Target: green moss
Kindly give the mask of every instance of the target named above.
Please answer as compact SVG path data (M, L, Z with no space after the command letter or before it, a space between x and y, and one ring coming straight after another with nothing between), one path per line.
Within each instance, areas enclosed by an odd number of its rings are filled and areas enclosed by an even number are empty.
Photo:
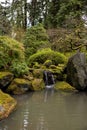
M68 59L76 53L76 51L72 51L70 52L66 52L65 55Z
M41 69L46 70L47 69L46 66L42 65L41 64Z
M66 82L64 81L59 82L61 81L57 82L55 85L55 89L57 90L70 91L76 91L76 89Z
M6 76L9 75L14 75L12 73L8 72L0 72L0 79L1 79Z
M15 78L14 81L14 82L18 84L22 84L31 83L27 80L19 78Z
M10 92L14 94L22 94L29 90L29 88L31 85L31 81L24 79L19 78L15 78L8 88L7 91L7 92L11 93Z
M33 66L33 68L38 69L41 67L38 63L39 62L35 62Z
M17 94L17 95L25 93L25 91L24 90L19 88L17 85L18 84L13 84L9 86L7 90L8 93Z
M0 89L0 105L2 109L0 112L0 120L4 118L8 117L8 115L12 112L15 107L17 103L15 100L16 99L13 99L10 95L3 93Z
M57 69L57 66L53 65L49 65L51 66L48 68L53 69Z
M25 61L25 50L22 43L18 42L17 41L6 36L0 36L0 69L11 70L9 71L13 72L16 77L22 76L23 75L27 73L28 73L29 69Z
M52 65L52 61L50 60L46 60L43 65L47 67L47 68L51 66Z
M8 69L11 64L13 60L18 59L19 61L23 61L25 59L24 52L24 48L22 43L20 43L13 39L7 36L0 36L0 68L5 68L6 69L7 67Z
M34 69L33 72L33 76L37 78L43 78L43 70L41 69Z
M31 67L34 62L39 62L37 63L41 64L45 63L46 60L51 60L53 65L63 64L67 62L67 58L61 53L60 52L56 52L52 50L50 48L44 49L39 51L33 55L31 56L30 57L28 61L28 63Z
M3 93L0 89L0 104L3 104L11 101L12 100L12 96L11 98L8 94Z
M31 72L27 75L24 75L23 78L27 80L32 81L34 78L32 73ZM32 71L33 71L33 70L32 69Z
M43 79L37 79L37 78L32 81L32 86L31 90L38 91L38 90L42 90L46 87L45 86Z

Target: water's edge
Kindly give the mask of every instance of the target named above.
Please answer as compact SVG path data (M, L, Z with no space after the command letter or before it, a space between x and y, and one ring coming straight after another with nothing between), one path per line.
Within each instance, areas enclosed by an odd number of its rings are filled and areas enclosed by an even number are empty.
M37 92L26 94L19 96L15 96L18 102L17 110L11 114L8 118L0 122L0 130L87 130L87 97L86 93L76 93L60 92L56 92L52 89L53 90L46 90L41 92Z

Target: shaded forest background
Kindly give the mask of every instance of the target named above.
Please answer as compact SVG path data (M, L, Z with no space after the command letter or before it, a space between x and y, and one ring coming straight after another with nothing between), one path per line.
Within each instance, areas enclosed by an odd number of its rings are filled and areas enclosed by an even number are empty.
M51 44L52 49L59 51L68 51L74 49L74 47L78 48L78 45L86 44L86 37L87 33L86 26L86 22L87 16L86 18L87 10L87 1L85 0L32 0L28 2L28 0L12 0L12 2L9 1L11 0L5 0L5 2L1 2L0 5L0 35L8 35L14 38L19 41L22 41L26 31L27 31L27 29L38 24L39 23L41 23L46 30L49 37L49 41L53 44Z

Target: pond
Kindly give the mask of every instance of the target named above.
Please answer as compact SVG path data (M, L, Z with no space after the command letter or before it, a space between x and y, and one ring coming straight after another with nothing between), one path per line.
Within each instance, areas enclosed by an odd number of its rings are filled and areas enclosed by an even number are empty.
M50 90L44 90L46 91L37 92L33 92L26 94L18 96L15 96L18 102L17 110L12 113L7 119L1 121L0 124L0 130L87 130L87 97L86 93L72 92L65 92Z

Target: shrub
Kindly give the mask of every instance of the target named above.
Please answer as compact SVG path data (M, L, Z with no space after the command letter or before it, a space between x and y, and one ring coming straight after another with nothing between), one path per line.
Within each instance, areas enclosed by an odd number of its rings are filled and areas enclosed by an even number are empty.
M52 66L52 61L50 60L46 60L44 64L42 64L48 68L51 64Z
M26 63L24 62L19 62L18 60L14 60L12 63L12 64L10 68L10 69L14 74L16 77L23 76L24 74L28 74L29 70L29 69Z
M43 47L44 45L44 47L49 45L47 44L49 43L48 40L48 36L45 29L43 28L42 24L37 24L39 25L36 25L28 29L27 30L27 31L24 38L24 44L26 51L26 56L28 57L33 54L36 53L36 52L38 49Z
M13 60L17 59L18 61L19 59L19 62L24 60L25 59L24 52L24 48L22 43L17 42L17 41L10 38L6 36L0 36L0 68L9 68L9 66L11 66Z
M40 64L39 66L38 62L35 62L33 66L33 68L37 69L40 68Z
M37 63L42 64L47 60L51 60L52 62L52 64L56 65L65 63L67 60L67 58L62 54L58 52L54 52L53 50L49 49L44 49L40 51L39 51L31 56L30 57L28 61L28 65L31 66L33 66L31 65L35 62L39 62Z

